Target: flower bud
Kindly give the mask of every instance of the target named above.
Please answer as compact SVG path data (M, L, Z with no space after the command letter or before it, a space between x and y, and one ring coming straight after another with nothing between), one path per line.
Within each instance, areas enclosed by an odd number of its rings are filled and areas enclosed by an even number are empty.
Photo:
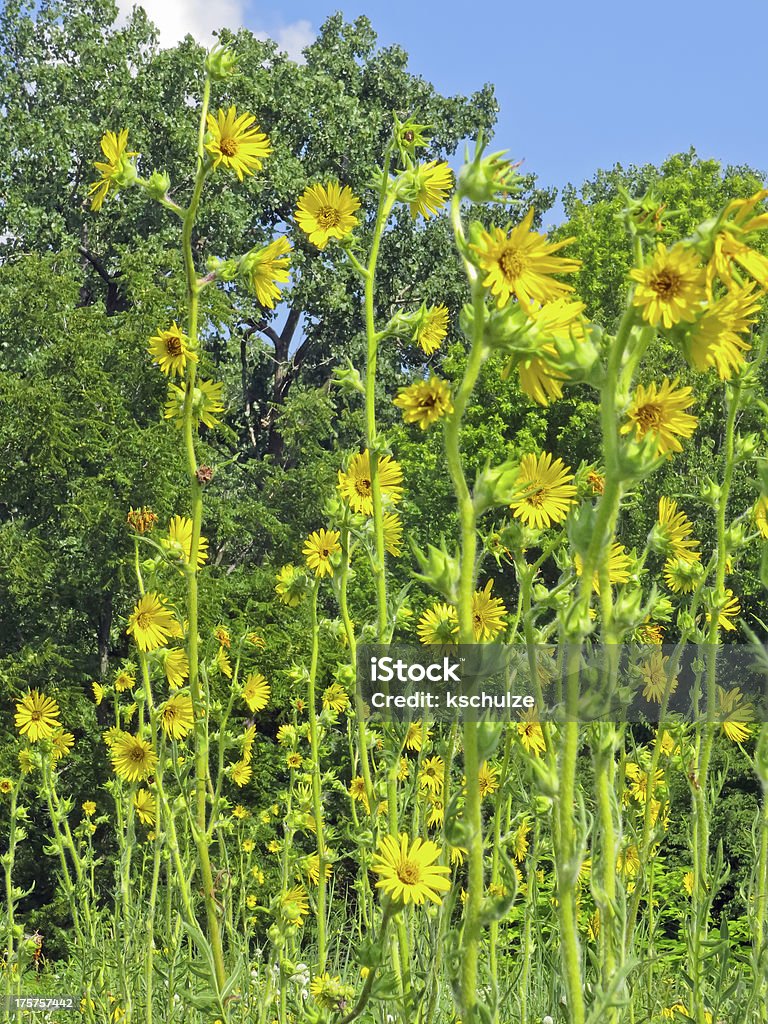
M362 394L365 392L360 373L348 358L346 367L336 367L333 372L331 383L346 392L356 392Z
M169 175L165 172L153 171L145 187L148 195L152 198L157 200L161 200L165 198L170 188L171 183Z
M477 474L473 494L473 502L477 516L495 506L508 505L513 496L516 482L519 475L519 464L507 460L499 466L492 467L488 464Z
M473 160L465 162L459 174L458 193L460 197L478 203L497 201L505 201L509 198L520 193L522 186L521 176L517 174L516 168L520 166L519 162L514 164L503 158L507 151L501 151L482 157L483 146L478 145Z
M235 71L238 59L231 49L217 44L208 54L205 61L205 70L207 75L214 81L223 81L230 77Z
M711 506L716 508L719 504L721 493L721 487L709 477L705 477L700 489L701 497Z
M430 544L426 554L414 545L414 553L422 571L421 573L414 573L415 578L426 583L447 599L451 603L455 604L458 600L459 565L458 556L449 554L443 537L440 548Z

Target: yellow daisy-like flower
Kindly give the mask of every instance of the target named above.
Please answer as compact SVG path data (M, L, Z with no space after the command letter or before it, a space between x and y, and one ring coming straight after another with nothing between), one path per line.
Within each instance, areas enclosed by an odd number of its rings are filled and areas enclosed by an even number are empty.
M753 516L757 530L764 539L768 539L768 496L762 494L758 499L753 508Z
M99 706L103 701L105 693L105 689L103 685L94 681L91 685L96 705Z
M96 806L95 802L91 801L85 801L82 805L82 810L86 817L91 817L95 814L96 810Z
M664 657L660 650L651 652L650 657L642 662L638 667L643 687L643 697L646 701L660 704L669 687L669 694L674 693L677 687L677 679L669 680L667 670L668 657Z
M353 801L360 801L364 806L366 811L369 812L369 803L364 778L361 776L356 776L351 780L348 792Z
M325 575L333 576L333 567L331 563L331 557L342 550L339 541L340 531L329 531L323 528L310 534L305 543L303 550L308 567L314 571L317 577L321 578Z
M238 820L245 820L250 816L250 812L243 805L237 804L232 811L232 816Z
M561 299L546 304L536 310L532 307L528 314L535 327L538 354L516 356L513 361L518 371L521 389L526 395L539 404L546 406L552 401L562 397L562 382L567 379L567 374L558 367L558 353L555 343L559 338L564 341L579 342L584 340L585 332L583 316L584 304Z
M292 724L287 723L280 726L278 729L276 738L279 745L285 746L289 746L293 744L296 738L296 729Z
M444 781L445 767L443 759L437 755L424 760L418 774L419 783L422 788L428 790L433 793L437 793L442 790Z
M329 708L340 714L350 706L349 696L342 685L335 682L328 686L323 692L322 697L322 701L324 708Z
M404 745L407 749L418 752L421 751L423 743L429 742L431 734L430 729L424 729L422 721L419 719L409 724L406 734Z
M183 685L189 674L189 666L186 651L182 648L174 648L166 652L163 661L163 667L169 686L173 689L177 689Z
M310 187L304 192L299 201L295 216L298 226L309 236L309 241L322 250L331 239L341 240L350 233L359 221L354 215L360 207L360 202L348 186L341 186L335 182L331 182L326 186L318 184Z
M690 438L698 422L696 417L684 411L694 404L691 387L677 388L677 380L671 383L666 376L659 387L653 382L647 387L638 384L632 403L627 411L628 422L621 427L622 435L634 431L636 441L640 441L648 434L655 436L657 455L683 451L678 437Z
M253 772L250 763L241 760L235 763L230 766L230 777L235 785L241 788L247 784L252 777Z
M251 712L254 713L262 711L267 705L269 701L271 690L269 684L264 676L257 672L248 675L242 693L242 697Z
M318 853L307 855L303 863L305 873L309 881L314 885L318 885L320 876L320 859ZM327 881L332 875L332 864L326 862L324 868L324 875Z
M141 824L151 827L155 825L156 821L156 804L154 795L146 789L139 789L134 796L133 801L133 806Z
M383 523L384 545L386 552L395 557L399 556L401 552L403 529L402 521L397 512L385 512L383 518Z
M740 282L734 278L734 263L739 265L762 288L768 287L768 257L752 249L744 242L736 238L732 232L724 230L716 235L712 256L706 270L707 282L710 291L716 275L730 291L740 288Z
M111 744L110 755L115 773L123 780L129 782L143 781L151 775L157 765L157 757L147 740L121 731Z
M727 738L733 742L742 743L748 739L751 733L748 723L752 722L754 718L754 710L750 702L746 701L740 687L735 687L727 690L717 685L717 694L718 710L723 732Z
M368 449L356 454L351 458L346 472L338 471L338 488L343 499L348 502L353 511L369 516L373 514L373 507L370 454ZM402 496L402 470L399 464L387 455L378 458L378 476L381 492L388 497L391 502L397 503Z
M499 768L495 766L489 766L487 762L483 762L480 767L478 775L479 785L479 791L481 799L492 794L498 790L499 786Z
M277 573L275 590L281 602L290 607L297 607L300 603L306 592L304 572L289 564L282 567Z
M748 332L757 319L761 304L760 294L752 283L749 287L739 288L727 293L707 308L687 337L684 344L686 355L690 364L698 371L703 372L715 367L721 380L729 379L740 371L745 361L745 353L751 349L751 344L739 336Z
M507 612L503 600L490 596L494 579L489 579L483 589L474 592L472 602L472 608L473 630L475 641L492 640L502 631L505 625Z
M526 309L532 302L545 303L553 301L574 290L571 286L554 280L551 274L572 273L580 268L581 261L553 255L575 239L568 238L556 243L548 242L545 235L531 229L534 212L531 208L521 223L508 232L493 226L490 232L482 230L479 242L469 247L476 253L476 261L486 274L483 284L496 298L498 307L503 309L513 294Z
M253 852L255 848L255 843L252 839L247 839L242 842L242 850L244 853L249 854Z
M328 972L314 977L310 985L310 993L321 1008L338 1014L347 1004L354 994L354 990L352 986L341 983L340 977L331 977Z
M194 727L194 721L193 706L191 696L187 694L176 694L166 701L160 713L160 720L165 734L174 740L183 739Z
M216 417L226 409L223 400L223 383L209 380L197 380L192 393L192 419L197 424L202 423L210 429L215 428L221 421ZM170 384L167 400L164 411L164 419L174 420L174 425L179 429L183 428L184 422L185 390L174 384Z
M413 172L416 196L409 204L411 216L415 220L421 213L427 220L445 204L447 197L453 186L453 173L446 162L431 161L415 168Z
M276 301L280 299L280 290L278 285L288 284L291 246L287 238L282 236L275 239L262 249L248 254L243 260L242 267L249 287L255 294L258 301L265 308L274 309Z
M207 117L208 130L211 137L204 147L212 155L214 170L223 165L226 169L234 171L241 182L245 174L252 175L253 171L261 169L263 160L271 154L271 148L268 138L260 129L252 115L246 113L237 117L236 106L231 106L226 114L220 109L216 117L209 113Z
M31 774L35 767L35 764L28 749L23 749L18 752L18 761L22 774L26 775Z
M428 899L438 905L442 902L441 892L447 892L450 888L450 882L444 876L450 872L450 867L436 864L441 851L434 842L417 837L410 845L408 834L401 833L398 840L388 835L381 840L371 868L381 878L375 885L396 903L407 905L411 902L420 906Z
M698 256L695 251L679 244L668 250L660 241L650 263L643 267L633 269L628 276L637 283L633 297L633 304L640 308L644 320L655 327L662 323L665 328L669 328L682 321L693 321L701 308L701 304L706 298L705 269L698 266Z
M631 844L619 853L617 860L617 870L622 874L630 877L636 875L640 867L640 857L638 848L636 844Z
M648 620L635 629L633 633L633 639L637 644L652 645L663 643L664 637L664 627L661 625Z
M287 753L286 758L286 766L292 770L297 770L301 768L303 763L303 758L301 754L295 751Z
M693 525L683 511L678 511L677 503L666 497L661 497L659 501L658 521L656 532L663 554L690 561L698 560L701 554L696 550L699 546L699 541L692 537Z
M227 679L231 679L233 675L232 665L227 651L225 648L220 646L217 651L214 661L215 665L219 670Z
M608 577L610 585L626 583L631 579L629 571L632 560L621 543L613 543L608 556ZM577 552L574 556L574 564L577 574L580 578L583 573L583 560ZM600 582L599 571L595 570L593 577L593 589L598 595L600 592Z
M74 746L75 739L73 734L60 729L54 733L51 740L52 746L52 758L54 762L67 755Z
M456 608L449 604L438 602L424 612L420 618L417 627L417 634L422 644L444 644L455 643L458 630L458 622Z
M288 923L297 927L302 925L304 918L309 914L309 901L308 894L304 886L300 885L292 888L283 893L281 897L281 911Z
M450 389L446 382L433 375L429 381L420 381L400 390L393 404L403 410L403 417L406 423L417 423L423 431L445 415L453 412L453 407Z
M518 862L522 862L527 855L529 848L529 836L531 829L530 819L524 817L517 829L513 841L513 849L515 858Z
M129 619L127 632L133 636L140 650L146 652L154 650L164 645L169 637L175 635L178 625L171 611L166 607L162 596L151 591L142 596Z
M172 553L183 558L187 563L190 561L193 532L193 521L187 517L176 515L171 518L168 529L168 537L161 542L163 546ZM208 540L200 535L198 543L196 560L198 568L206 562L208 555Z
M726 631L735 631L737 627L732 620L739 616L741 612L741 606L739 601L731 589L726 589L725 594L725 602L718 612L718 625Z
M571 482L575 477L559 458L554 461L551 454L544 452L539 456L528 454L522 458L517 483L517 495L510 504L514 516L521 519L528 526L535 529L545 529L554 523L561 523L567 516L570 506L574 503L577 489Z
M703 570L699 562L685 558L675 557L667 560L663 569L663 573L666 584L674 593L686 594L694 591L702 575Z
M438 349L447 334L449 314L448 309L445 305L441 304L426 308L414 334L414 340L421 348L425 354L430 355Z
M243 749L242 758L245 762L250 763L252 756L252 752L256 734L256 728L255 723L247 727L241 739Z
M115 690L118 692L123 692L134 689L136 682L136 678L129 672L125 670L119 672L114 681Z
M438 828L442 827L444 823L445 811L443 802L432 794L428 792L429 805L429 809L426 820L428 827L433 828Z
M197 354L188 347L189 340L174 321L169 329L160 331L150 339L148 351L161 371L166 375L183 376L187 362L197 362Z
M520 741L525 750L534 756L538 756L545 751L546 745L540 723L529 718L517 723L517 730Z
M59 717L60 711L58 704L54 699L46 696L33 689L26 694L16 705L15 725L21 735L26 737L30 742L50 739L55 729L60 727Z
M128 129L124 129L118 134L108 131L103 135L100 144L106 161L95 161L94 165L101 175L100 179L89 186L89 196L91 196L91 209L99 212L111 187L118 184L117 179L126 171L129 159L138 156L137 152L127 151Z
M399 768L397 776L398 781L404 781L410 776L410 760L406 757L400 757Z

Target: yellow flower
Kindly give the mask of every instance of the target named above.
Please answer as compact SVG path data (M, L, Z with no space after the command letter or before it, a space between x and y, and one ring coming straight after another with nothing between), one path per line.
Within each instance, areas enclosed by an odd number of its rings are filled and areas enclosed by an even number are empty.
M91 801L85 801L82 805L82 810L86 817L91 817L95 814L96 810L96 806L95 802Z
M561 523L566 517L570 507L574 502L577 488L570 482L575 477L559 458L553 462L551 453L543 452L539 457L529 453L522 458L517 482L517 495L510 504L514 516L521 519L528 526L534 529L544 529L555 523Z
M103 701L105 693L105 689L103 685L94 681L91 685L96 705L99 706Z
M677 503L666 497L661 497L659 501L658 524L656 532L663 553L683 560L694 561L699 559L700 555L698 551L699 541L691 537L693 530L692 524L685 513L678 511Z
M193 706L191 696L187 694L176 694L166 701L162 709L160 716L162 727L166 735L173 739L183 739L194 727Z
M309 236L309 241L322 250L331 239L342 239L351 232L358 222L354 214L360 207L360 202L354 195L348 186L341 186L335 182L330 182L327 187L319 184L309 187L300 198L295 215L298 226Z
M768 496L762 494L758 499L753 509L753 515L756 527L762 537L768 540Z
M147 790L143 789L139 789L134 796L133 801L133 805L141 824L148 826L154 826L156 819L156 802L153 794Z
M292 745L296 738L296 732L295 727L291 724L283 724L278 729L276 738L279 745L286 746Z
M499 768L495 766L489 766L487 762L483 762L480 767L478 775L479 783L479 792L481 798L493 794L499 787Z
M252 756L252 751L256 734L256 728L255 723L247 727L241 739L243 750L242 758L246 763L250 763Z
M110 755L115 773L122 779L129 782L142 781L152 774L157 764L157 757L147 740L124 732L120 732L111 744Z
M710 292L714 277L718 276L730 291L739 288L739 281L734 279L735 263L739 264L757 283L762 289L768 285L768 258L752 249L743 241L737 239L731 231L723 230L716 236L711 259L707 267L707 281Z
M127 671L123 669L116 677L114 682L115 690L118 692L124 692L128 690L132 690L136 684L136 679Z
M190 560L193 535L193 521L187 517L176 515L171 518L168 529L168 537L162 541L162 545L173 554L183 558L188 564ZM198 568L204 564L208 556L208 540L200 535L198 542L196 558Z
M729 292L708 307L693 328L683 344L689 362L697 371L704 372L712 367L716 369L721 380L729 379L743 367L745 360L745 353L751 349L750 343L741 338L740 334L748 333L752 324L756 322L761 303L756 286L751 285Z
M694 885L694 875L692 871L688 871L684 873L682 880L683 886L688 895L692 897Z
M286 765L291 770L297 770L301 768L303 763L303 759L300 753L293 751L295 752L289 752L286 756Z
M632 560L621 543L612 543L607 562L609 584L626 583L630 578L629 570ZM577 552L574 556L574 564L577 574L580 578L583 573L583 560ZM593 574L593 589L598 595L600 592L600 583L599 572L597 568Z
M556 243L547 243L546 236L531 229L534 212L531 208L521 223L508 232L493 226L490 232L482 230L479 243L469 246L476 254L476 261L486 274L482 286L490 288L499 308L503 308L513 294L526 309L532 302L545 303L553 301L573 290L571 286L553 280L552 274L575 272L581 265L580 261L553 255L575 239L568 238Z
M249 287L255 294L259 303L265 308L274 309L276 300L280 300L280 290L277 286L286 284L289 279L289 270L291 245L286 237L277 237L265 247L257 251L249 253L242 261L242 271L246 276Z
M232 812L232 816L239 820L243 820L250 816L250 812L242 805L238 804L233 808Z
M166 652L163 661L163 667L169 686L174 689L181 687L188 677L189 669L187 654L183 648L174 648Z
M444 304L426 308L416 329L414 339L426 354L430 355L438 349L447 334L448 322L448 309Z
M695 251L679 244L668 250L660 241L652 260L645 267L632 269L629 275L637 284L632 300L634 305L641 308L643 319L654 327L661 322L666 329L682 321L694 321L706 296L705 270L697 265L698 257Z
M691 561L690 559L677 557L668 559L665 563L663 573L666 584L673 592L685 594L693 592L703 573L703 569L698 561Z
M453 186L453 173L446 162L431 161L415 168L413 172L416 195L414 199L409 202L410 212L414 220L420 213L427 219L444 205L448 195Z
M675 752L677 745L673 736L666 730L664 730L660 741L659 748L661 752L664 756L671 756Z
M322 695L322 703L325 708L329 708L339 713L347 709L350 705L349 697L346 691L342 685L338 683L333 683L325 689Z
M60 729L52 735L52 758L54 762L67 755L74 745L75 739L73 734Z
M521 388L526 395L541 405L547 406L551 400L562 398L562 381L567 380L567 374L558 367L558 351L555 343L559 338L566 342L579 342L584 340L585 333L582 315L585 308L583 303L560 299L542 306L537 310L531 308L528 315L535 326L535 335L537 342L537 353L528 355L518 354L512 361L518 370Z
M503 600L499 598L491 597L493 580L489 578L484 589L475 591L472 600L472 612L474 639L478 642L484 640L492 640L504 629L507 612Z
M529 819L525 816L516 830L513 840L513 848L515 859L519 862L523 861L528 853L529 845L529 841L528 837L530 833L531 827Z
M126 518L127 524L139 534L144 534L152 531L158 518L157 514L148 506L144 506L140 508L130 508Z
M401 757L400 759L397 777L399 781L404 781L410 776L410 760L406 757Z
M450 390L446 382L433 375L429 381L419 381L399 391L398 396L392 403L402 409L404 421L408 423L417 423L423 431L445 415L453 412L453 407Z
M310 993L321 1008L338 1014L343 1009L354 994L354 987L341 983L340 977L331 977L328 972L315 976L310 984Z
M30 751L26 749L23 749L18 752L18 762L23 775L28 775L35 769L35 764L31 756Z
M243 175L261 169L263 160L271 154L271 147L266 135L262 133L253 116L249 114L241 114L238 118L235 106L231 106L226 114L220 109L215 119L210 112L207 116L208 131L211 137L204 147L212 155L214 170L223 164L225 168L234 171L240 181L243 181Z
M249 854L253 852L255 848L255 842L251 839L245 839L242 844L242 849L244 853Z
M387 552L394 557L400 556L401 551L403 528L402 520L397 512L385 512L383 518L384 547Z
M376 884L393 902L407 905L412 902L421 906L427 898L438 905L443 901L440 892L448 892L451 883L444 877L450 870L447 866L435 864L440 854L440 849L434 842L417 837L410 845L408 834L400 833L399 840L387 835L381 840L371 869L381 877Z
M728 739L736 743L743 743L750 737L750 729L748 724L754 720L754 712L751 703L746 702L739 686L728 690L717 685L718 709L723 732Z
M127 632L133 636L140 650L145 652L154 650L164 645L169 636L173 636L178 625L171 611L165 606L163 597L155 593L146 593L141 598L130 617Z
M424 612L419 620L417 627L417 634L422 644L442 644L455 643L458 630L457 612L454 606L438 602Z
M351 780L349 788L349 794L352 800L362 802L367 812L370 812L370 807L363 776L356 776Z
M302 926L303 920L309 913L309 901L307 892L303 885L299 885L288 890L281 895L281 907L282 913L289 924L296 926Z
M171 328L159 332L150 339L148 351L161 371L166 375L183 376L187 362L197 362L197 355L188 346L188 339L174 321Z
M640 441L649 433L655 436L657 454L683 451L678 437L689 438L697 425L698 419L684 411L694 404L691 387L677 388L677 379L671 384L666 376L659 388L654 382L648 386L638 385L632 402L627 412L628 422L622 426L621 433L626 434L634 430L636 440Z
M251 712L254 713L262 711L267 705L269 701L271 691L270 686L266 679L262 674L256 672L248 675L242 693L242 697Z
M250 764L242 760L234 763L230 767L230 776L235 785L242 787L248 783L252 776L252 768Z
M304 572L289 564L282 567L277 573L275 590L281 602L291 607L298 607L306 591Z
M442 790L444 781L445 767L443 759L437 755L432 757L425 759L419 771L418 776L419 783L422 788L434 793Z
M197 379L192 392L192 417L195 424L203 423L207 427L212 429L221 422L216 416L225 410L223 399L223 383ZM184 420L185 390L172 383L169 386L168 398L164 411L164 419L173 419L176 427L180 429L184 426Z
M54 730L60 726L58 719L60 712L57 702L52 698L46 696L33 689L26 694L16 705L15 725L19 732L31 742L50 739Z
M439 828L443 826L445 812L443 803L439 798L428 792L428 797L430 806L426 821L428 827L435 828Z
M726 588L725 595L725 602L722 607L718 610L718 625L726 631L736 631L736 626L732 620L741 614L741 606L738 598L734 595L732 590Z
M370 455L367 449L360 453L355 454L351 459L346 472L338 471L338 488L343 499L348 502L353 511L369 516L373 514L373 506ZM378 474L379 484L382 495L386 495L392 503L397 503L402 496L402 470L399 464L387 455L378 458Z
M656 793L664 784L664 771L659 769L655 771L651 786L651 778L649 773L633 762L628 762L626 766L626 774L629 779L629 792L634 799L641 803L647 802L648 796Z
M314 853L307 856L304 860L304 870L309 881L314 885L318 885L320 874L320 859L318 854ZM332 864L327 862L324 864L324 875L327 881L332 875Z
M643 696L646 701L660 704L668 688L669 695L673 694L677 687L677 679L669 680L666 667L670 657L664 657L660 650L651 652L650 657L643 661L638 667L643 685Z
M422 720L417 720L409 724L406 734L404 745L407 749L418 752L421 751L423 743L429 742L431 734L429 729L424 729Z
M96 161L94 165L101 175L100 179L89 186L89 196L91 196L91 209L95 211L100 210L111 186L118 186L118 178L126 172L130 158L137 156L137 152L127 151L128 129L123 129L118 135L111 131L107 131L102 137L100 144L103 153L106 158L106 162Z
M631 844L619 853L617 860L617 870L626 877L636 875L640 866L640 860L639 851L637 845Z
M325 575L333 576L333 568L331 561L332 556L342 550L339 541L340 535L339 531L329 531L323 528L310 534L305 543L303 550L308 567L315 571L316 576L321 578Z
M521 744L528 753L538 756L545 751L546 745L540 723L531 719L528 719L517 723L517 729Z

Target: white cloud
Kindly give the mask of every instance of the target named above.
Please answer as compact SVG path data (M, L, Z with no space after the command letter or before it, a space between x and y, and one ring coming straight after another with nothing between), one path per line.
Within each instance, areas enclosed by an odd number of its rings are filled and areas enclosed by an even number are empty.
M165 47L172 46L190 34L203 45L211 45L214 41L212 31L225 27L235 30L243 26L244 18L244 5L238 0L217 0L216 4L208 0L117 0L121 17L126 17L134 6L143 6L149 19L159 30L160 44Z
M202 44L210 46L214 43L213 31L224 27L234 30L244 26L246 4L240 0L217 0L216 4L207 0L130 0L118 0L121 21L126 18L134 6L142 6L150 20L159 30L160 44L165 47L171 47L189 34ZM264 40L271 38L275 40L279 49L295 61L302 62L301 50L314 40L316 33L308 19L301 19L268 32L261 30L253 32L256 38Z
M271 38L275 40L279 50L285 52L289 58L299 63L303 63L302 50L315 40L316 33L309 21L305 19L301 19L270 32L258 31L254 32L255 37L262 40Z

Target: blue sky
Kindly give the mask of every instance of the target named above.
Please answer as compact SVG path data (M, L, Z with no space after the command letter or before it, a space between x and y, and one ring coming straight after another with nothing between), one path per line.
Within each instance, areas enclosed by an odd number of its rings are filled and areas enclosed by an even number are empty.
M763 0L736 0L718 5L679 0L646 0L641 6L596 0L582 4L560 2L504 3L499 0L467 0L466 4L423 2L416 0L359 0L323 7L312 0L278 0L272 4L245 0L240 7L247 27L277 35L296 23L308 22L316 32L328 14L339 8L349 21L363 13L370 18L382 45L398 43L409 53L411 72L424 76L444 93L472 92L486 81L494 82L501 107L495 146L506 148L546 185L579 184L600 168L629 163L659 162L669 155L694 146L699 155L768 172L768 137L765 126L768 68L764 50L768 32L768 4Z

